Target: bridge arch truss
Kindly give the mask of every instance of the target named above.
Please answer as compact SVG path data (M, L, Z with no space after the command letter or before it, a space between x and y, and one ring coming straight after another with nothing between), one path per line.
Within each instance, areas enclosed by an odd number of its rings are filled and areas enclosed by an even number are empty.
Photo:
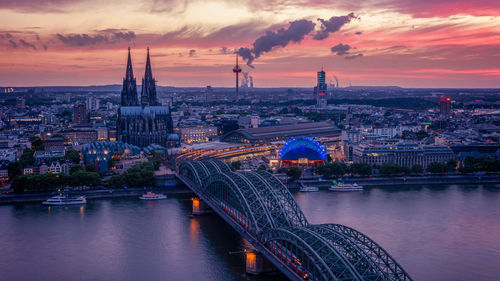
M226 164L218 160L185 162L180 165L178 174L215 206L216 206L248 233L280 264L286 266L287 270L302 280L405 280L412 280L408 274L386 251L370 238L355 229L339 224L326 224L314 225L310 224L290 192L276 177L266 171L244 172L232 172Z

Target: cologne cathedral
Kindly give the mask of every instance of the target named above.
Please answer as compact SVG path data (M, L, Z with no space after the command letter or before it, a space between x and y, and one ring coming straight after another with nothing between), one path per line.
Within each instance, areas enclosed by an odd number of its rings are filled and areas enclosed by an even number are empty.
M147 58L144 78L142 80L142 89L139 104L136 81L133 74L130 51L130 47L128 50L128 58L125 77L123 80L123 86L121 94L121 105L118 112L117 131L117 140L142 147L148 146L151 144L159 144L165 146L168 134L172 134L173 130L172 120L169 106L163 106L157 101L156 83L152 73L150 60L149 47L147 51Z

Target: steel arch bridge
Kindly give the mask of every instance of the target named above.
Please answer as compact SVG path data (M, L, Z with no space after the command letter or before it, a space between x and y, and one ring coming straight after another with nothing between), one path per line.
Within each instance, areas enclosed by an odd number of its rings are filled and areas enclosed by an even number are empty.
M378 244L362 233L347 226L336 224L324 224L316 225L310 224L290 192L276 177L266 171L246 172L233 172L224 162L216 160L182 162L176 175L217 213L254 246L262 254L289 278L295 280L412 280L403 268Z

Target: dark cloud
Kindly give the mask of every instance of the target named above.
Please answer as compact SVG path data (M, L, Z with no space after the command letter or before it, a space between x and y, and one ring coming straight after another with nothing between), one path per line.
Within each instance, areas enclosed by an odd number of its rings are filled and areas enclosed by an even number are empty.
M330 48L332 53L336 53L336 55L341 56L348 54L350 53L348 52L351 48L351 46L347 44L344 44L340 43Z
M190 50L189 51L189 56L192 57L195 55L196 51L197 50L192 49Z
M272 31L267 31L266 34L256 39L251 50L248 48L240 48L237 53L244 59L247 61L247 65L251 65L252 61L256 58L260 57L262 53L270 52L275 47L285 47L291 42L297 43L302 41L306 35L310 33L314 28L315 25L312 21L304 20L291 21L287 28L281 28L274 32Z
M363 33L360 31L354 33L357 35L361 35Z
M276 47L286 47L290 42L299 43L314 30L315 25L312 21L305 19L290 22L287 28L282 27L276 31L266 31L265 35L258 37L254 42L252 48L244 47L239 48L236 53L238 53L243 59L247 61L247 65L251 66L252 62L263 54L271 51ZM321 30L317 31L313 37L316 40L322 40L328 37L332 33L336 32L344 25L350 22L355 16L353 12L345 16L336 16L332 17L328 20L317 18L321 23Z
M135 39L136 37L135 33L133 31L130 31L126 32L116 32L112 34L113 37L118 40L131 41Z
M14 40L9 40L9 42L13 48L18 49L16 48L20 48L19 47L16 42L12 41Z
M93 35L83 34L72 34L66 35L60 34L56 34L57 38L63 43L70 46L74 46L79 47L96 45L103 44L114 44L123 41L129 42L135 39L137 37L133 31L124 32L120 31L110 32L110 30L105 30L98 34Z
M263 53L271 51L273 47L279 46L284 47L288 45L291 42L297 43L302 41L306 35L310 33L314 28L315 24L313 22L304 19L291 22L288 28L281 28L275 32L267 31L266 34L258 38L253 44L253 52L256 58L257 58Z
M13 37L10 33L3 33L5 34L0 34L0 39L9 39Z
M26 40L20 39L19 42L22 46L28 48L32 48L33 50L37 50L36 46L35 45L25 41Z
M107 41L107 37L103 35L94 35L94 36L86 34L80 34L68 35L56 34L57 38L63 43L67 45L74 46L86 46L99 44L108 42Z
M355 59L359 57L361 57L364 55L361 53L357 53L359 54L345 56L345 60L346 59L350 60Z
M345 16L336 16L332 17L328 20L326 20L319 18L318 19L321 23L321 29L314 35L313 39L318 40L322 40L327 38L330 34L331 33L337 32L342 26L350 22L351 20L352 19L357 17L351 11L351 13Z

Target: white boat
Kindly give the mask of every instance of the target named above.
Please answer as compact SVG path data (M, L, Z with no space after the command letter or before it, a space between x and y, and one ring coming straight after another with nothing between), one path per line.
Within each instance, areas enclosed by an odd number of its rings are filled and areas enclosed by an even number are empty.
M42 203L42 204L47 205L78 205L85 204L87 203L86 198L85 196L71 197L70 197L66 194L60 194L58 195L50 198L43 202Z
M166 199L167 197L166 195L162 194L158 194L151 192L146 192L148 193L144 194L141 196L140 197L141 200L157 200Z
M361 191L365 188L364 187L355 183L353 184L345 184L339 183L341 184L333 185L328 189L331 191Z
M318 187L308 186L302 186L300 189L301 192L315 192L319 190L319 188Z

